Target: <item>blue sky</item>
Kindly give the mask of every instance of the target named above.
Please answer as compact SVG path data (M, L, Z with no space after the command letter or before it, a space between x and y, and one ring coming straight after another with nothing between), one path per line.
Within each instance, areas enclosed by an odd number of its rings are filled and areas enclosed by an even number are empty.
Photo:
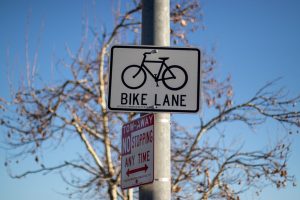
M202 4L204 15L204 20L207 30L193 34L190 39L192 43L207 49L216 48L215 55L217 59L218 70L217 75L225 77L230 73L235 91L235 101L240 102L252 96L258 88L270 80L281 77L280 85L285 86L291 95L300 93L299 77L300 73L300 61L299 57L300 47L300 1L294 0L230 0L226 1L216 0L204 0ZM91 18L89 23L99 25L111 20L111 1L97 1L95 6L87 5L86 1L67 1L1 0L0 7L0 79L1 88L0 96L8 98L9 90L7 75L13 76L12 83L16 86L24 80L25 62L25 34L27 29L29 34L30 58L34 57L34 50L39 46L38 71L47 82L62 79L62 77L56 77L57 73L52 73L53 68L57 71L57 64L53 61L67 56L65 49L66 44L73 49L79 48L82 32L82 20L87 13ZM0 149L0 185L1 199L10 200L25 200L30 199L59 200L68 198L58 194L57 191L62 192L65 187L58 174L48 175L34 175L21 180L13 180L9 178L3 165L5 157L5 150ZM283 199L296 200L300 198L300 192L299 187L295 188L288 186L286 190L280 190L268 188L259 198L249 193L245 195L244 199L266 199L279 200ZM259 140L268 141L274 132L280 132L281 128L272 124L258 128L255 133L244 132L242 136L245 140L245 145L256 147ZM300 175L300 160L297 154L300 150L300 139L298 135L290 137L293 142L290 166L291 173L296 175L299 185ZM66 156L73 151L72 146L65 145ZM32 167L30 163L25 163L24 169ZM228 131L235 131L228 126ZM261 136L260 132L267 133ZM40 35L40 43L37 42ZM236 135L242 134L236 131Z

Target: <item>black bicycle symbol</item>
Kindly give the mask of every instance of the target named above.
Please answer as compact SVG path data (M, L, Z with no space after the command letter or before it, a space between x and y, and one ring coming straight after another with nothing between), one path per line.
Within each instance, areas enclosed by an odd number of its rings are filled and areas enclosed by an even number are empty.
M165 87L171 90L179 90L183 88L186 84L188 80L188 76L186 71L182 67L178 65L174 65L168 66L165 61L169 59L169 57L159 57L160 61L154 60L146 60L147 54L157 53L157 50L153 50L150 52L146 52L142 55L144 56L141 65L130 65L125 68L121 74L121 78L124 85L128 88L133 89L137 89L143 86L147 80L147 76L146 72L148 72L156 82L156 87L158 87L158 82L161 81ZM153 74L147 67L144 63L161 63L160 69L157 74ZM166 68L162 71L163 66Z

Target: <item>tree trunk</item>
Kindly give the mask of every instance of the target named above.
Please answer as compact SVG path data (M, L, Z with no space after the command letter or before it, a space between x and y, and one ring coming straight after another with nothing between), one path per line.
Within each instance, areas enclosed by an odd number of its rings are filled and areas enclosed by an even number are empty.
M202 197L201 200L208 200L208 194L209 193L205 192Z
M110 183L109 186L108 191L110 199L111 200L117 200L117 185Z

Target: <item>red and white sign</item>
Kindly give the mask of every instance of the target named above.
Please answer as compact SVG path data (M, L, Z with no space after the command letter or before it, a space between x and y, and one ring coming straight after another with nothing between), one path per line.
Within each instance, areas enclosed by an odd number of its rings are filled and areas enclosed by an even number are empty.
M141 117L127 124L123 125L122 130L122 149L121 172L121 185L122 189L126 189L146 184L152 183L154 179L154 114L150 114Z

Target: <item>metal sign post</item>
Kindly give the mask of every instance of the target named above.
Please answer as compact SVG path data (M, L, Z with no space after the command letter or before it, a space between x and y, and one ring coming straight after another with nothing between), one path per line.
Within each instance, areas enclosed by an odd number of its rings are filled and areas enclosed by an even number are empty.
M171 199L171 178L170 176L171 172L170 149L170 113L160 113L155 115L155 125L154 123L156 137L154 141L154 158L155 156L154 165L154 183L140 187L139 192L139 200L167 200ZM170 4L169 0L143 0L142 19L142 44L145 45L170 46Z

